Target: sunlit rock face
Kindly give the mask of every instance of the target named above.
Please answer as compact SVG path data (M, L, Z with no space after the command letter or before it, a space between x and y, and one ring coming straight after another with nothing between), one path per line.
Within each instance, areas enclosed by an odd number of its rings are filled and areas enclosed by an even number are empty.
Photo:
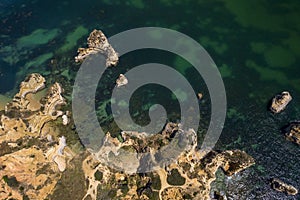
M0 176L2 179L2 186L6 192L0 194L0 199L5 199L9 197L16 199L21 199L26 196L30 199L43 199L47 197L51 193L55 186L59 178L59 174L55 173L51 169L49 162L50 162L44 155L44 151L36 146L27 149L25 148L13 152L0 157L0 161L2 169L0 172ZM13 191L13 195L9 196L11 191Z
M40 91L45 88L45 78L43 77L39 74L32 74L27 77L25 81L21 82L19 92L14 96L13 101L8 104L5 108L5 110L7 114L16 112L22 114L22 112L29 111L34 111L39 110L41 106L40 101L32 97L39 91Z
M116 86L119 87L123 86L128 84L128 79L124 76L126 75L120 74L118 79L116 81Z
M195 130L182 130L180 124L174 123L167 123L164 129L159 133L151 135L132 131L123 131L118 139L112 137L108 132L104 138L105 142L98 152L86 155L80 162L86 181L81 183L87 185L86 189L82 195L83 199L101 199L106 198L117 199L210 199L210 184L216 179L215 174L218 168L222 168L226 174L230 176L254 164L254 159L242 151L237 150L220 152L210 151L204 151L197 149L197 136ZM15 96L12 102L7 104L5 110L1 112L0 133L0 199L12 198L17 199L27 198L32 199L46 199L57 193L62 177L75 167L71 162L76 159L76 155L67 144L67 138L58 134L56 129L60 126L64 128L70 124L64 122L64 116L69 115L60 108L67 103L62 95L63 90L60 84L55 83L45 90L45 80L40 74L31 74L20 86L20 90ZM160 151L169 145L180 146L184 142L189 142L184 150L179 152L169 151ZM154 169L144 173L138 173L141 168L150 168L155 165ZM100 159L107 158L111 159L110 165ZM161 158L167 158L171 161L163 164ZM127 173L119 170L123 168L132 169ZM187 136L187 141L182 140L183 136ZM76 177L71 181L76 181L81 178Z
M67 167L67 163L75 156L70 148L66 146L66 140L61 138L59 142L55 131L49 131L48 123L53 123L64 113L58 109L66 103L62 95L63 90L59 83L54 83L48 90L47 94L42 92L45 87L45 79L39 74L31 74L20 85L20 90L14 97L12 101L6 105L5 111L1 113L0 124L0 176L1 180L0 185L1 190L0 195L0 199L12 198L17 199L27 198L32 199L44 199L52 193L61 175L60 172L64 171Z
M78 54L75 58L76 63L77 62L81 62L88 56L92 54L95 54L100 53L106 57L106 66L116 66L119 60L118 55L111 45L109 43L106 37L102 31L94 29L90 34L87 40L88 48L79 48L78 50Z
M178 125L174 123L168 123L165 128L161 133L151 136L145 137L146 133L128 132L124 131L122 134L123 141L113 138L108 133L105 139L106 143L99 152L91 155L83 162L83 169L89 184L87 193L84 199L100 199L107 194L113 199L210 199L210 185L216 178L215 174L218 169L222 168L226 175L230 176L243 170L254 164L254 159L243 151L236 150L220 152L212 151L202 151L197 148L197 137L195 131L192 130L184 131L185 134L193 136L193 140L189 146L174 160L166 166L158 166L153 171L145 173L134 173L142 164L143 156L138 156L130 158L120 156L120 149L124 149L128 150L128 154L144 152L149 152L151 162L156 162L156 153L164 146L170 144L173 138L182 131ZM125 158L120 164L128 163L134 170L129 173L120 172L116 166L101 162L101 156L112 156L113 153L118 158ZM108 194L108 187L111 192Z
M279 113L283 111L292 99L292 97L289 92L285 91L280 94L276 95L272 100L271 106L270 109L273 113Z

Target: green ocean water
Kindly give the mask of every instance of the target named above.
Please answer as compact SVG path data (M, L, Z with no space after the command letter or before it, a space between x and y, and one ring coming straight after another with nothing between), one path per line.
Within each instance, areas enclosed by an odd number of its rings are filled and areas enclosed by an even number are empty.
M216 148L220 150L237 148L244 150L255 158L256 165L230 179L220 176L215 188L226 192L229 199L299 199L300 196L290 197L272 190L269 184L271 178L279 178L300 189L300 170L299 147L284 138L280 129L291 121L300 118L300 75L299 71L300 45L300 5L297 0L279 1L270 0L258 1L207 1L169 0L151 1L139 0L127 1L89 0L85 1L27 0L5 0L0 2L0 94L9 97L16 93L19 84L29 73L38 72L45 76L49 82L57 81L63 84L66 91L65 96L71 101L72 84L79 66L73 61L78 47L85 47L89 32L96 28L102 30L108 37L129 29L148 26L168 28L179 31L191 37L202 45L214 60L222 76L225 85L227 98L227 116L225 126ZM196 91L201 91L205 96L200 105L202 120L200 124L203 131L207 128L210 114L210 101L207 89L201 77L196 76L192 67L187 62L169 53L153 50L133 52L121 58L119 66L108 72L101 82L96 101L99 120L109 130L118 130L115 125L107 108L111 90L114 86L114 81L120 73L124 73L137 65L150 62L161 63L172 66L183 74L191 83ZM170 98L173 95L161 87L145 87L136 97L148 97L138 102L132 112L139 111L135 119L145 124L148 120L146 112L150 104L158 101L171 111L170 118L176 120L178 113L178 102ZM272 115L267 108L270 99L276 94L287 89L293 95L293 100L284 113Z

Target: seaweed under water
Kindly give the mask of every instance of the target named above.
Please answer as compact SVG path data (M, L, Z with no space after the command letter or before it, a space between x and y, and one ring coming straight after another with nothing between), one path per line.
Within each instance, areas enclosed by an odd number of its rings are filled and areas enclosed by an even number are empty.
M239 1L235 0L195 1L181 1L157 0L149 2L141 0L116 1L42 0L26 1L22 0L0 2L0 94L9 97L16 93L18 85L29 73L38 72L52 82L59 80L66 91L65 96L71 100L72 86L79 66L73 60L78 47L85 43L89 32L95 28L103 30L107 37L132 28L150 26L165 27L185 33L201 44L209 53L215 62L222 76L226 90L228 111L223 131L215 149L222 149L236 148L244 150L255 158L255 166L229 179L221 174L213 187L226 192L228 199L300 199L299 195L292 197L271 189L269 180L274 177L282 179L300 189L300 173L299 146L287 141L280 129L291 121L300 118L300 79L298 70L300 54L300 5L297 0L292 0L281 2L267 1ZM100 122L108 131L119 131L108 109L112 89L117 76L140 64L151 62L161 63L172 66L187 77L196 91L200 91L205 95L200 105L202 118L200 124L203 132L207 129L210 117L210 97L204 82L187 62L181 58L161 51L143 49L123 56L118 67L105 74L101 80L96 95L96 105ZM147 113L150 106L158 102L166 106L170 120L176 120L179 113L177 100L172 98L172 94L164 88L153 85L145 87L137 91L132 101L135 105L131 111L136 121L146 125L149 121ZM268 111L268 103L275 94L285 90L292 92L293 100L284 112L274 115Z

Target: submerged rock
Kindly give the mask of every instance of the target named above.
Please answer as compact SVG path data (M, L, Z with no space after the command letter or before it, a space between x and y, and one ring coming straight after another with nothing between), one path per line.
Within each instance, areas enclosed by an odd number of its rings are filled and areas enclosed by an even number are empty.
M300 145L300 121L293 121L295 122L291 122L287 128L285 130L285 135L287 139L299 145Z
M298 190L294 187L291 185L289 185L278 179L274 178L271 182L272 188L276 190L276 191L283 192L289 195L294 195L298 194Z
M284 110L288 104L292 99L292 97L289 92L285 91L280 94L277 94L272 100L271 106L270 109L273 113L278 113Z
M118 62L118 55L113 48L109 43L105 35L104 34L101 30L96 30L95 28L90 34L87 40L88 48L79 48L78 50L78 54L75 58L76 63L77 62L81 62L88 56L92 54L96 54L99 53L103 54L106 58L106 66L116 66Z

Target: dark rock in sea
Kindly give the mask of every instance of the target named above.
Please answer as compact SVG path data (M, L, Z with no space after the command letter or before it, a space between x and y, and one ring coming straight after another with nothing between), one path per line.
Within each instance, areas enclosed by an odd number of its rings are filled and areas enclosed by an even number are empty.
M224 192L215 192L214 195L213 200L227 200L227 198Z
M299 145L300 145L300 121L292 121L294 122L290 122L290 123L286 129L285 130L285 135L287 139Z
M272 100L271 106L270 109L273 113L278 113L284 110L288 104L292 99L292 97L289 92L285 91L280 94L277 94Z

